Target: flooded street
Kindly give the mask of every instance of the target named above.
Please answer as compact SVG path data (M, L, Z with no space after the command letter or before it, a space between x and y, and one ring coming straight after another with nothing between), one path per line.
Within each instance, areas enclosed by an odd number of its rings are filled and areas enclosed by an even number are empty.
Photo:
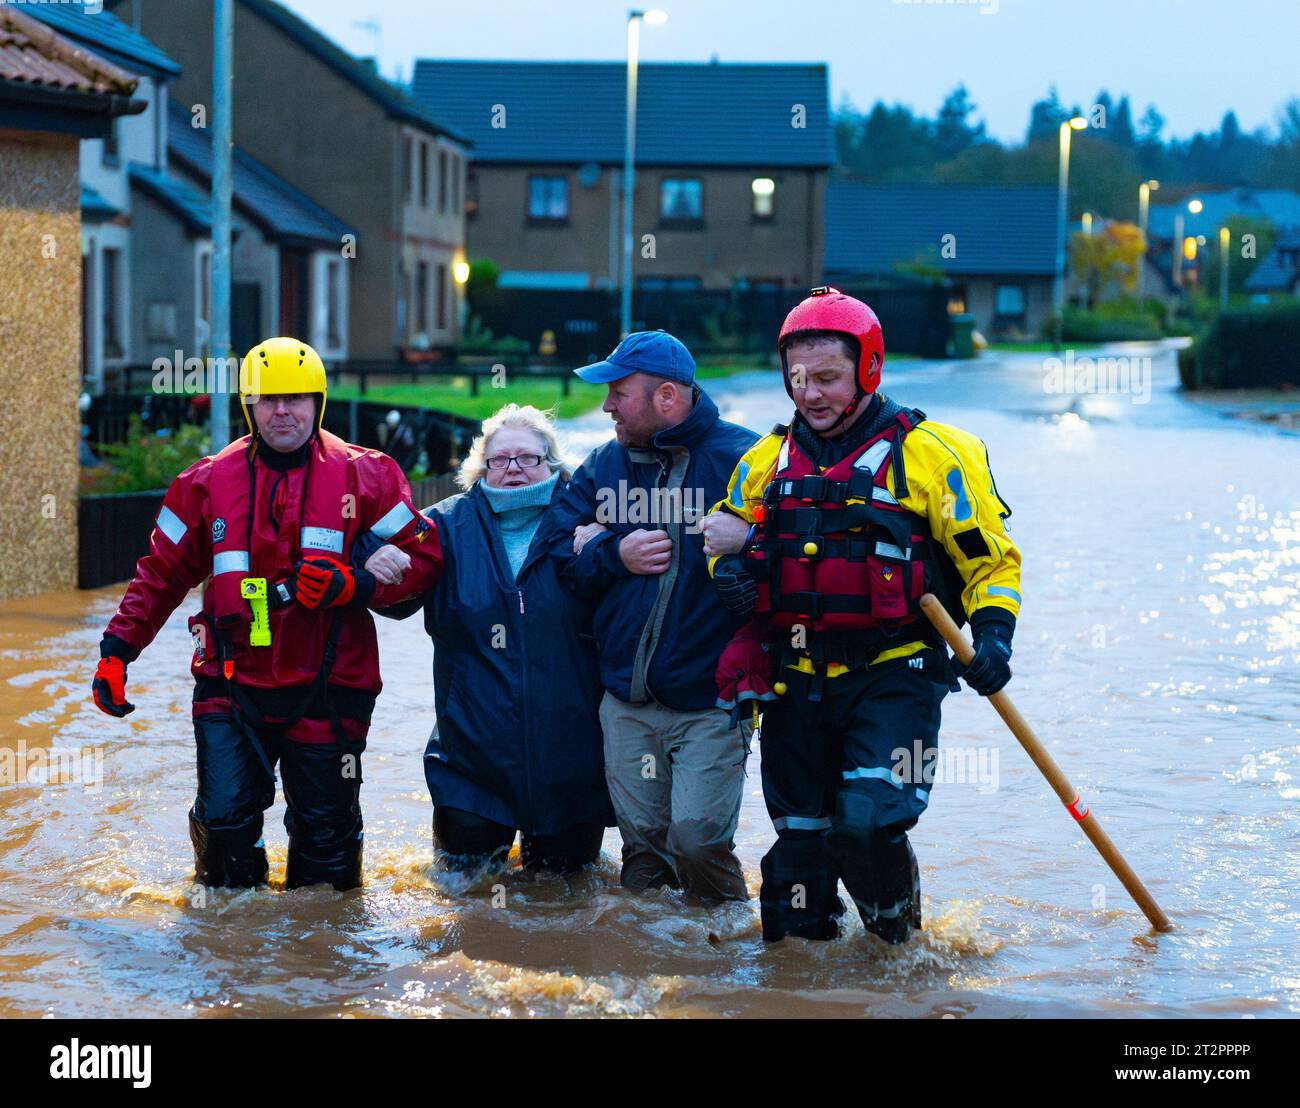
M610 830L599 867L574 881L505 879L504 900L487 886L453 897L430 883L431 830L420 755L433 722L429 642L418 621L378 621L384 682L364 762L365 889L281 892L285 852L281 799L266 820L274 888L240 893L194 887L186 817L195 786L187 616L198 606L193 596L129 672L135 714L119 722L99 713L88 698L98 639L123 590L54 594L0 606L0 1002L0 1016L887 1015L1279 1016L1300 1014L1300 439L1181 398L1171 349L1151 344L1116 351L1152 359L1148 392L1091 397L1044 387L1046 356L1022 354L979 363L885 363L885 392L983 437L1024 558L1024 611L1016 636L1011 696L1177 928L1157 937L990 707L969 691L947 698L941 747L966 752L911 836L921 865L925 931L902 950L885 950L853 920L838 942L762 944L756 902L710 910L685 905L674 891L637 896L617 888L618 832ZM791 411L777 374L756 373L706 384L726 417L763 431ZM773 836L760 793L756 742L737 845L756 899L760 859ZM43 785L51 747L67 751L87 780ZM607 429L600 412L573 424L579 454Z

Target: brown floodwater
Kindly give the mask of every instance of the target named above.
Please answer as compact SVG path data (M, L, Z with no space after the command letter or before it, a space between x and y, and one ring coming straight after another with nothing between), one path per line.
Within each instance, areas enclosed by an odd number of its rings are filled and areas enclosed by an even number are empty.
M573 880L490 879L465 889L438 888L430 878L431 833L420 757L433 719L429 645L417 620L378 623L384 683L364 764L365 888L283 892L282 800L267 815L273 887L243 893L194 887L185 815L195 790L186 603L129 673L136 713L120 722L100 714L87 697L99 637L122 589L52 594L0 606L0 1016L456 1016L515 1015L719 1016L1294 1015L1300 1008L1300 781L1300 678L1300 438L1217 415L1179 399L1169 350L1135 346L1126 353L1153 358L1149 394L1091 396L1045 388L1044 356L1008 356L1000 364L910 363L885 372L888 392L985 438L1024 558L1024 607L1008 691L1177 927L1155 935L988 705L969 692L947 698L941 746L952 755L913 838L922 869L926 926L904 949L886 950L854 922L839 942L762 944L755 901L712 910L688 905L673 891L634 896L617 888L617 831L611 830L596 869ZM707 384L728 416L762 429L787 412L788 400L770 375ZM753 896L772 831L760 796L756 742L737 842ZM576 446L606 434L599 413L571 425Z

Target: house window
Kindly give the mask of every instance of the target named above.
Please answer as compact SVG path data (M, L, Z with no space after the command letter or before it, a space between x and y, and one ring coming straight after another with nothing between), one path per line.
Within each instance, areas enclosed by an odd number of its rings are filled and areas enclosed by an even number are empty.
M419 172L419 188L420 206L427 208L429 204L429 148L427 143L421 142L420 147Z
M416 331L427 336L428 327L429 268L428 263L421 261L417 265L415 297L416 303Z
M340 261L330 261L326 266L327 324L327 345L333 349L342 346L341 327L342 312L341 295L342 267Z
M448 158L446 150L439 150L439 211L445 213L448 205Z
M478 199L478 180L476 174L471 170L467 170L465 185L466 196L465 201L465 215L467 219L473 219L477 212L479 204Z
M451 159L451 188L452 192L451 207L453 213L459 218L461 201L460 197L461 161L458 155L452 154Z
M661 183L661 201L660 218L666 222L695 223L702 221L702 180L698 178L664 178Z
M567 221L569 214L568 179L564 176L547 176L533 175L528 178L528 217L530 221L556 222Z
M105 358L120 358L123 354L120 330L120 264L121 252L117 249L104 249L102 253L103 326L102 331L103 354Z
M436 284L437 306L436 311L437 329L444 332L447 327L447 265L438 263L436 270Z
M403 199L408 202L412 199L412 187L413 159L412 140L409 135L403 138L402 157Z
M1015 318L1024 317L1026 309L1025 290L1023 285L1015 284L998 284L995 289L995 313L996 317Z
M760 177L753 179L751 183L752 205L752 213L755 220L770 220L774 217L775 181L770 178Z

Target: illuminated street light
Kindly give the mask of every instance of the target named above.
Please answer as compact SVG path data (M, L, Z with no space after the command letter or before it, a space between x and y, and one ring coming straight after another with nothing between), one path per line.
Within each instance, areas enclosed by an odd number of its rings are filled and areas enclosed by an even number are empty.
M638 74L640 25L642 21L650 25L662 25L667 19L667 13L657 9L649 11L630 10L628 14L627 35L626 126L623 180L623 244L620 298L620 332L624 337L631 331L632 297L633 206L637 84Z

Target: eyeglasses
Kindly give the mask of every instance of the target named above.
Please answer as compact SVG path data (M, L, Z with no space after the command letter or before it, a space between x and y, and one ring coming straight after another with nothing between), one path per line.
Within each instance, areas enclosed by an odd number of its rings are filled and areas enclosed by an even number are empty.
M507 470L511 462L516 462L521 469L538 467L544 459L536 454L522 454L516 456L498 455L488 458L486 463L489 468L495 470Z

